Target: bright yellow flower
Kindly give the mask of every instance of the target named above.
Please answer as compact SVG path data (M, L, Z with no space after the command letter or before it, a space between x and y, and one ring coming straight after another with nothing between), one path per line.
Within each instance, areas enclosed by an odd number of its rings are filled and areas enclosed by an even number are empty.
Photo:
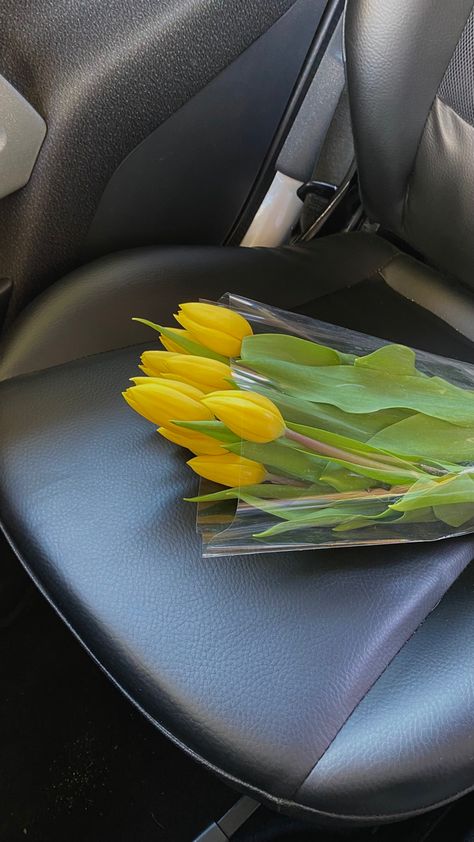
M191 451L197 455L216 455L223 454L227 452L222 444L218 441L209 436L197 432L176 427L171 428L161 427L157 430L164 438Z
M163 372L168 372L168 359L179 355L173 352L163 351L155 351L145 351L141 356L141 362L140 369L150 376L162 376Z
M188 461L188 465L200 476L225 486L236 487L262 483L266 475L264 466L259 463L241 456L230 453L216 456L198 456Z
M123 397L132 408L148 420L157 425L173 428L173 421L213 420L213 413L201 402L185 392L193 387L180 383L173 385L149 382L131 387L123 393Z
M173 380L164 375L160 377L148 376L131 378L131 380L136 386L141 385L145 385L154 383L163 385L173 389L196 400L200 400L204 396L204 392L195 386L177 379Z
M228 381L231 377L231 371L230 366L216 360L194 355L182 355L156 351L145 351L141 359L142 364L141 369L150 376L159 376L183 381L200 389L204 392L231 389L232 385Z
M171 339L160 334L160 341L161 343L167 351L186 355L190 353L177 343L176 343ZM188 331L177 328L169 328L170 331L177 336L181 336L188 339L192 338Z
M259 443L264 443L272 441L282 436L286 428L285 422L279 410L271 400L257 393L237 390L210 393L201 400L217 418L239 437L248 441Z
M196 302L181 304L179 312L174 316L180 325L189 332L194 339L209 349L226 357L235 357L240 354L241 344L244 337L252 334L252 329L248 322L239 314L227 308L209 304Z

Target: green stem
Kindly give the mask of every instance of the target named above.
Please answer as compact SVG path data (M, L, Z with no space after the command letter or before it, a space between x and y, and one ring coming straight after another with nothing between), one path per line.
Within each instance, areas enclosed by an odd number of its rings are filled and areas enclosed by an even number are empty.
M394 466L389 462L378 461L361 455L356 456L349 452L289 429L287 428L284 435L290 440L301 445L306 449L310 450L320 455L340 460L346 462L371 468L386 470Z
M307 487L308 483L294 479L289 478L284 476L280 476L272 473L267 472L265 478L269 482L276 484L280 484L302 488Z
M381 502L392 500L409 491L410 485L389 490L383 489L371 489L367 491L357 492L344 492L332 494L314 495L310 495L306 497L269 499L265 498L265 503L270 503L274 509L287 507L293 503L297 502L298 507L322 505L329 506L340 503L348 503L360 501ZM248 505L249 510L256 507ZM245 491L245 487L241 490Z

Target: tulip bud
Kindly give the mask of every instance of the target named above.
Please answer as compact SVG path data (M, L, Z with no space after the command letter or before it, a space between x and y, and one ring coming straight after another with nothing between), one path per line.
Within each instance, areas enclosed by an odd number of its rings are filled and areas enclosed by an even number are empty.
M163 351L153 351L145 351L141 356L141 362L140 369L145 372L149 376L162 376L163 372L169 372L168 363L170 358L178 355L173 352Z
M143 365L140 367L149 375L154 376L158 373L161 377L179 380L192 385L204 392L209 392L217 390L226 390L232 388L232 384L228 382L231 377L231 370L229 366L216 360L198 356L172 354L156 351L148 351L143 353L141 360Z
M164 348L168 351L173 353L177 353L186 355L190 353L190 352L186 350L179 344L168 337L166 337L162 334L160 334L160 341ZM184 338L191 339L190 334L185 330L180 329L176 328L169 328L167 329L178 337L182 337Z
M193 388L186 384L178 383L172 386L168 383L164 384L152 382L131 387L123 393L123 397L132 408L148 420L157 425L173 428L173 421L213 420L213 416L211 411L200 401L190 395L188 390Z
M230 453L215 456L197 456L186 463L201 477L229 487L237 487L262 483L266 476L265 467L259 463L241 456Z
M285 422L278 408L267 398L257 393L237 390L211 393L202 399L202 403L235 434L245 440L258 443L265 443L275 440L284 434L286 427Z
M173 443L186 448L197 455L220 455L227 452L223 444L209 436L182 428L178 428L173 425L173 429L164 427L158 428L158 433L166 439Z
M199 342L213 351L227 357L235 357L240 354L241 344L244 337L252 334L252 329L247 321L239 314L227 308L209 304L196 302L181 304L179 312L175 316L176 320Z
M179 380L174 380L164 376L160 377L149 376L143 377L138 376L130 379L136 385L160 384L173 389L196 400L200 400L205 394L203 391L192 385Z

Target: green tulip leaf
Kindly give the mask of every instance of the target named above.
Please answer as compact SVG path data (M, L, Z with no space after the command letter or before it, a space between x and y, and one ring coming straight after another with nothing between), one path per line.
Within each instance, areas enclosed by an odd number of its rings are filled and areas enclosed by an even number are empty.
M449 505L437 505L433 507L433 511L436 518L450 526L457 528L471 521L474 517L474 503L463 503L465 504Z
M403 345L395 344L386 345L367 355L355 359L354 364L357 367L363 367L397 375L426 376L416 370L416 356L413 350Z
M143 324L153 329L172 341L190 354L205 357L223 362L228 364L230 359L207 348L201 344L181 334L177 334L174 330L154 323L146 319L134 317L132 320Z
M329 527L333 528L343 523L352 521L357 517L361 517L361 508L360 503L344 506L328 506L310 513L306 512L297 517L276 524L262 532L253 536L256 538L263 539L288 532L299 530L314 528ZM386 507L381 503L367 503L364 516L371 519L380 514L384 513Z
M474 392L457 387L438 377L423 377L408 375L397 375L362 366L340 365L321 367L299 365L281 360L255 360L247 359L245 364L254 371L269 378L274 386L294 396L336 406L346 412L367 413L396 408L415 411L459 425L471 427L474 414Z
M340 364L342 355L337 351L317 343L294 336L276 333L250 335L244 338L242 343L241 356L241 361L260 359L264 360L273 359L282 360L294 363L315 366L330 366Z
M273 442L262 444L244 441L228 445L228 449L237 454L261 463L267 467L271 473L299 479L309 482L317 482L326 465L327 460L302 452L284 439L280 439Z
M358 490L367 490L377 485L377 480L371 479L367 477L358 475L347 469L333 463L328 462L325 469L320 478L321 482L326 483L339 492L348 492Z
M353 473L375 480L383 484L411 484L425 473L409 461L381 452L367 444L348 439L326 431L299 425L290 424L289 429L306 438L319 441L330 446L335 453L325 452L321 448L321 458L326 458L328 462L342 466ZM303 452L308 452L309 445L303 441L299 444L294 440L295 446L299 446Z
M246 488L241 488L240 500L253 507L285 521L296 520L301 517L304 511L308 509L306 505L303 509L303 505L296 497L294 502L290 499L286 501L279 501L272 499L264 499L253 496ZM285 502L289 504L284 505Z
M439 480L423 478L417 481L391 508L396 511L407 512L430 506L434 507L439 512L444 510L439 507L462 505L467 504L472 506L472 512L474 516L474 478L472 474L466 472L449 476ZM445 521L445 517L441 517Z
M332 457L330 461L335 464L343 467L347 470L374 481L378 484L390 486L395 485L407 485L416 481L420 474L419 472L411 471L406 471L395 468L374 467L366 464L355 462L350 462L345 460ZM324 475L320 474L320 479Z
M399 421L379 431L369 439L370 444L379 448L433 460L451 460L455 462L474 462L474 423L469 427L461 427L439 419L420 414L416 414Z
M401 409L388 409L377 412L365 414L347 413L337 407L327 404L312 402L302 398L284 394L273 388L256 383L255 390L272 400L278 408L287 422L301 424L321 428L362 441L367 441L378 432L411 416L410 411Z
M235 443L241 441L239 437L225 426L221 421L173 421L174 425L209 436L224 443Z
M413 457L404 457L392 452L389 453L369 443L362 442L327 430L311 426L289 423L288 428L302 435L314 440L318 440L328 445L355 455L360 455L372 460L379 461L391 466L396 466L410 471L417 462Z
M431 507L424 509L420 509L415 512L406 512L398 516L394 516L395 513L389 508L377 516L356 518L352 521L346 521L338 526L334 527L334 532L342 532L365 528L369 527L383 520L387 521L392 525L397 525L407 523L431 523L438 520Z
M279 499L291 499L305 496L316 493L327 494L328 490L327 486L322 484L314 484L303 487L273 483L263 483L259 484L233 488L227 488L217 492L184 499L189 502L209 502L233 499L239 499L243 491L247 494L257 498L278 500Z

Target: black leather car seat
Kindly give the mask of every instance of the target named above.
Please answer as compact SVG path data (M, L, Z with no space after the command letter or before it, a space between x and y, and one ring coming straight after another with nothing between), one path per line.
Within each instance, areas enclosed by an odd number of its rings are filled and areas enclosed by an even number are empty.
M474 20L472 0L448 4L440 0L349 0L346 24L348 78L362 195L370 216L399 239L370 234L348 234L319 240L302 247L275 249L145 249L112 256L80 269L59 283L26 310L3 343L0 375L0 500L2 528L34 580L101 667L158 728L237 787L286 812L353 826L397 820L436 807L474 787L474 594L474 536L430 544L202 560L190 505L180 502L195 486L181 455L129 412L120 395L141 350L154 344L131 314L164 320L181 300L216 297L228 290L473 363L474 175Z

